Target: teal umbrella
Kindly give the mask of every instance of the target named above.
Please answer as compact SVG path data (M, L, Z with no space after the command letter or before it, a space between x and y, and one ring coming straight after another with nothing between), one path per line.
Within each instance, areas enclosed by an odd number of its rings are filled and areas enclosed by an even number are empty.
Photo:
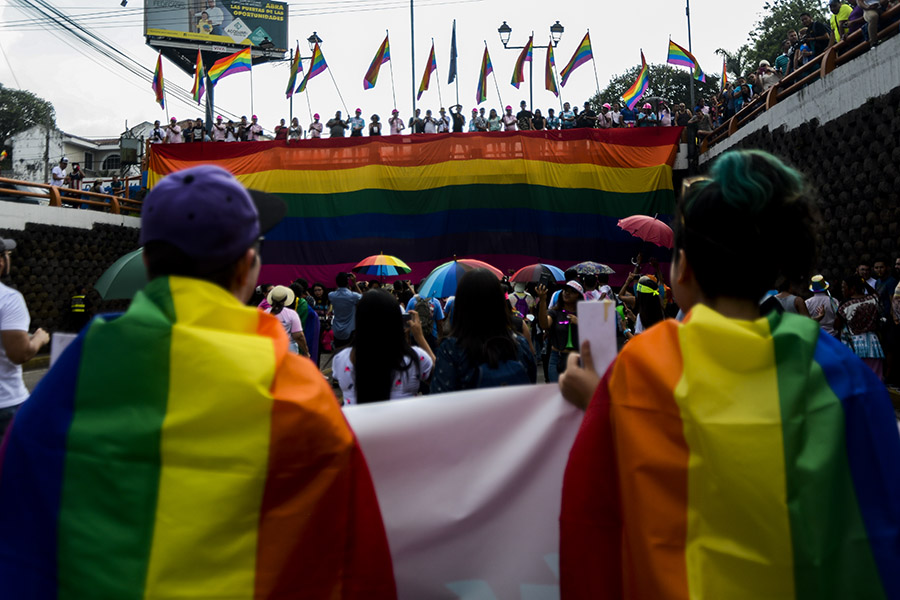
M104 300L115 299L130 299L147 284L148 280L142 257L142 247L121 257L102 274L94 286Z

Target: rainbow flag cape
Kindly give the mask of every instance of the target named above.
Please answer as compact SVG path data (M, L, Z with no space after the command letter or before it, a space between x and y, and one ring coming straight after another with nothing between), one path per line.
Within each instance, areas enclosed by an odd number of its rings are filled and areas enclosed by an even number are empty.
M375 55L364 77L363 86L365 90L374 88L377 81L381 65L389 61L390 57L389 37L387 33L386 36Z
M729 319L699 304L682 325L670 319L643 333L627 345L601 381L572 450L564 478L561 518L561 591L564 598L661 598L900 599L900 446L896 418L884 386L853 353L808 318L780 313L753 321Z
M726 61L727 60L723 59L722 73L721 82L721 88L723 91L726 87L728 82L727 67Z
M678 66L683 66L693 70L697 66L697 62L693 55L686 49L677 44L670 39L669 42L667 63Z
M164 87L163 73L161 59L161 53L159 53L157 63L152 82L152 88L155 93L156 100L162 108L165 108Z
M206 71L205 71L200 50L198 48L198 53L195 68L195 75L192 90L193 99L199 104L205 92L205 87Z
M252 67L252 59L250 46L245 47L247 48L214 62L208 73L212 85L216 85L217 81L226 76L242 72L250 71Z
M564 88L569 77L577 67L584 64L593 59L589 32L587 32L570 60L560 72L561 84Z
M66 351L18 413L5 439L0 465L0 598L37 600L89 598L202 599L254 599L296 597L298 593L314 598L395 598L390 555L374 489L362 453L329 388L313 363L289 352L284 329L274 317L244 306L221 287L194 279L165 277L152 280L120 318L96 318Z
M547 51L547 55L545 67L545 89L551 92L558 97L559 95L559 90L556 81L554 72L555 66L555 60L553 50L553 45L552 40L548 43Z
M480 104L487 100L487 78L493 71L492 63L491 62L488 51L487 46L485 47L479 78L476 91L476 104Z
M429 89L431 73L437 70L436 60L434 47L434 43L432 40L432 45L428 59L427 59L425 68L417 95L417 100L421 98L422 94Z
M308 81L313 77L325 71L328 67L318 43L316 43L314 47L313 54L311 58L309 70L304 77L296 91L298 93L305 91Z
M660 220L670 222L676 206L671 173L681 132L676 126L633 129L576 129L535 135L529 132L503 134L512 141L498 151L495 133L474 133L463 136L392 136L334 139L323 145L284 146L274 142L247 148L247 144L206 144L201 148L186 144L155 144L148 160L148 184L151 188L166 174L210 161L227 169L248 186L280 195L288 205L288 217L266 235L262 281L291 281L301 275L316 281L333 280L337 273L350 271L373 245L382 244L383 253L402 257L415 273L427 273L457 255L479 259L503 270L541 262L562 264L589 246L614 269L627 269L634 251L633 237L616 225L624 215L659 213ZM510 224L510 209L515 207L516 219ZM492 232L505 231L500 238Z
M531 36L516 61L511 81L511 84L518 89L520 85L524 80L524 66L525 62L532 62L533 40L533 36Z
M298 73L302 73L302 63L300 59L299 43L297 43L296 50L292 61L289 79L286 90L286 99L291 99L294 93L294 90Z
M622 96L623 100L630 110L633 110L636 105L647 89L649 85L649 77L648 66L646 62L642 50L641 52L642 67L635 82Z

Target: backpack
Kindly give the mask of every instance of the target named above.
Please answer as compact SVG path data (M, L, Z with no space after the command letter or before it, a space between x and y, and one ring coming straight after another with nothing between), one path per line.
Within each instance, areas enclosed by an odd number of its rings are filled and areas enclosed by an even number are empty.
M517 293L512 294L516 300L515 304L514 309L518 316L523 318L529 314L530 314L530 309L527 302L527 296L525 295L519 297Z
M430 298L417 297L413 310L418 313L420 322L422 327L423 334L427 336L432 335L434 324L434 308Z
M482 363L476 370L475 388L486 388L521 385L531 383L526 367L518 358L520 353L517 342L517 360L506 360L499 362L496 368L491 368L488 363Z

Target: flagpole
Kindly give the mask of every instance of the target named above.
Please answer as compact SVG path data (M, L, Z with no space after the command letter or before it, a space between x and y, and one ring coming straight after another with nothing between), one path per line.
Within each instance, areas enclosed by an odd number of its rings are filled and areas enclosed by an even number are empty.
M251 76L250 74L251 80L250 90L251 110L251 114L255 114L254 107L254 97L253 86L252 53L251 49L250 59L250 63L251 69L250 67Z
M410 0L410 23L411 45L411 72L412 94L412 114L415 115L417 90L415 84L415 47L414 24L414 0Z
M389 61L390 65L392 90L393 104L395 109L397 108L396 93L395 88L393 66L393 62L392 57ZM388 39L388 48L390 44L389 41L389 33L386 28L386 35Z
M292 90L292 92L289 101L289 124L292 124L293 118L293 98L294 94ZM289 64L289 68L292 69L293 68L294 54L294 49L290 49L291 54L289 55L291 56ZM297 47L299 50L299 42L297 39ZM292 87L296 82L297 81L292 82Z
M591 49L591 59L595 77L596 89L599 98L600 89L599 86L599 81L597 73L596 64L596 60L595 60L592 48ZM589 28L587 31L589 37Z
M456 71L454 75L455 86L456 96L456 105L459 106L459 92L458 85L459 81L458 66L458 56L455 60L455 67ZM454 19L453 29L454 37L454 50L456 50L456 35L455 37L456 29L456 19Z
M436 64L436 58L435 60L435 77L437 81L437 85L438 89L440 107L443 108L443 104L441 90L439 73ZM432 51L434 48L434 40L432 36Z
M563 108L562 91L562 87L559 82L558 70L556 64L554 57L554 62L552 66L552 72L554 79L556 83L558 94L558 98L560 105L560 113L562 112ZM552 45L553 42L551 37L550 44ZM550 51L548 48L548 52Z
M688 50L692 53L691 31L690 14L690 1L686 0L686 16L687 20L688 42ZM695 99L694 88L694 72L692 71L690 75L690 98L691 110L693 110L695 104L694 97Z
M349 114L347 107L334 77L330 67L326 70L328 70L329 74L332 79L333 83L338 94L345 112L345 114Z
M308 84L307 87L305 91L307 100L310 123L314 122L313 121L313 114L311 108L311 104Z
M496 90L498 94L498 99L500 102L501 113L503 113L503 104L499 86L497 82L496 75L496 74L492 68L492 75L494 76L495 86ZM484 39L485 47L487 49L486 39L485 41Z

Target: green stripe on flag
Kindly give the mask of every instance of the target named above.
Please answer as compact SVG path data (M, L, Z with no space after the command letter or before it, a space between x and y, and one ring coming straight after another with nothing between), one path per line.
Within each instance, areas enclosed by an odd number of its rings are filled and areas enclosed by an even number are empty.
M794 557L796 599L801 600L864 598L871 600L885 598L856 497L845 444L845 424L842 404L828 384L821 368L813 359L820 330L816 321L794 315L773 315L769 319L774 339L784 440L787 494Z
M154 528L160 467L160 436L167 403L172 320L174 310L166 278L151 281L143 293L138 293L126 315L108 322L95 322L87 333L79 370L72 425L68 436L58 535L59 600L94 598L142 600ZM109 394L108 390L119 390L121 395Z

